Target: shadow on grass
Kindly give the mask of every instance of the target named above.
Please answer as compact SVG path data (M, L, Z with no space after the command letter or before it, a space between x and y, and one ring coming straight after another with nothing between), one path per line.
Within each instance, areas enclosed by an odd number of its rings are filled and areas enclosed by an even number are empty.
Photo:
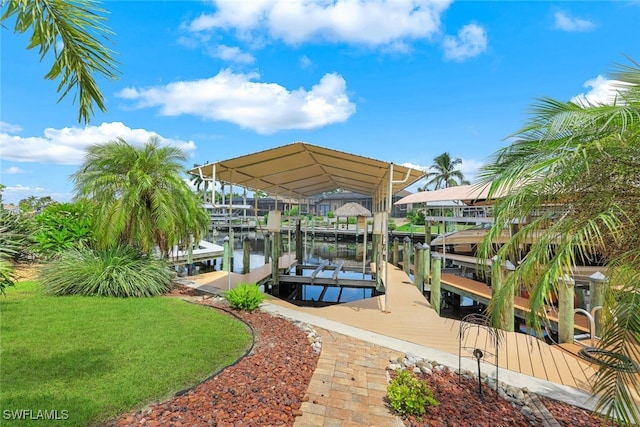
M2 380L4 391L8 392L12 388L12 383L35 388L47 383L52 382L67 384L85 380L89 377L99 377L113 370L111 355L111 350L107 348L84 348L67 351L58 351L54 349L50 356L36 355L27 351L15 351L3 352L3 376ZM15 363L6 363L7 360L15 360ZM49 343L55 349L56 343Z

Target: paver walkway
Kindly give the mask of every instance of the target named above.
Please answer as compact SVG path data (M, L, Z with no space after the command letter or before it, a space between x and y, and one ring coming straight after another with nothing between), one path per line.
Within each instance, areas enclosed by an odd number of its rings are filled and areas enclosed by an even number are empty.
M332 331L316 327L316 331L322 338L322 349L318 363L307 392L308 401L302 403L302 416L296 419L295 427L327 426L362 426L397 427L403 425L400 419L390 414L384 401L387 386L386 367L389 359L401 357L402 353Z

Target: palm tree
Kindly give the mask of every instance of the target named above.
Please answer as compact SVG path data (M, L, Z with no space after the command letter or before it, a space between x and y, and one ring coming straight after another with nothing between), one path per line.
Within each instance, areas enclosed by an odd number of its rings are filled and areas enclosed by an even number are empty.
M191 174L191 181L196 188L196 192L201 196L206 204L207 198L207 194L209 189L209 185L210 181L203 179L202 175L196 174ZM193 167L194 169L205 164L209 163L208 161L203 164L194 163Z
M542 98L534 107L532 118L514 137L514 143L496 152L480 174L480 182L491 184L491 194L508 194L498 200L495 207L495 223L481 247L481 257L491 258L495 253L491 241L518 219L527 218L533 212L543 212L519 228L510 241L495 252L498 264L504 262L534 233L539 236L525 258L500 286L489 307L494 324L498 324L507 297L522 285L530 292L530 313L526 320L529 327L540 330L540 322L545 322L545 305L561 280L571 273L576 262L597 253L605 262L607 271L600 347L608 352L606 363L598 370L593 386L593 392L598 398L597 409L605 411L607 418L617 417L623 425L640 424L640 409L635 401L640 393L640 387L633 373L619 369L620 362L640 359L640 237L636 231L640 220L640 68L635 62L632 66L617 66L611 78L619 82L617 100L608 104L581 104ZM503 281L498 275L491 280Z
M63 98L75 89L79 103L79 113L78 120L88 123L96 105L102 111L106 111L104 98L94 78L94 74L110 79L115 79L117 73L111 50L103 44L113 34L105 25L105 11L97 7L97 3L92 0L58 1L48 0L5 0L0 3L0 23L4 23L14 17L14 33L23 34L30 29L33 31L28 49L38 47L41 61L53 50L53 63L45 78L51 80L60 79L57 90ZM62 42L62 48L59 48L58 42Z
M425 188L429 185L433 185L435 190L448 187L466 184L470 183L464 178L464 174L455 168L463 162L459 157L452 160L448 152L445 152L435 158L433 163L430 167L433 171L428 174L427 176L432 178L426 183Z
M95 211L94 216L96 224L95 237L100 247L110 247L122 244L138 247L148 254L159 247L162 256L166 256L170 248L191 235L197 240L202 237L208 225L208 218L199 200L181 176L184 170L182 163L187 158L182 151L174 147L159 147L159 138L153 137L142 148L135 147L121 138L104 144L93 145L88 148L83 166L72 176L77 198L92 201Z

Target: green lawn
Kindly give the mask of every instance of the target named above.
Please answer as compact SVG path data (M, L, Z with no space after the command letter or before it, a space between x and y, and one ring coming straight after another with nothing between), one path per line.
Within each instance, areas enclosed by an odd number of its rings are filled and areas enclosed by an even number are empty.
M241 356L251 343L251 337L244 324L213 309L166 297L120 299L93 297L65 297L43 296L36 282L23 282L7 289L6 295L0 297L0 425L47 425L42 420L12 421L18 411L30 418L50 416L67 419L61 423L82 426L99 423L126 411L168 398L174 393L197 383Z

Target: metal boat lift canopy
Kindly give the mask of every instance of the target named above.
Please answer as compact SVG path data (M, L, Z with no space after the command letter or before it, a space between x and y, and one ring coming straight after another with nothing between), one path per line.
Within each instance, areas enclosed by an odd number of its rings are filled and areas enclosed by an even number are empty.
M342 189L371 196L375 199L387 199L390 189L392 195L416 182L424 176L425 172L391 163L321 147L302 142L296 142L290 144L193 168L189 172L205 178L285 197L302 199L338 189ZM389 206L378 206L376 210L387 210Z

